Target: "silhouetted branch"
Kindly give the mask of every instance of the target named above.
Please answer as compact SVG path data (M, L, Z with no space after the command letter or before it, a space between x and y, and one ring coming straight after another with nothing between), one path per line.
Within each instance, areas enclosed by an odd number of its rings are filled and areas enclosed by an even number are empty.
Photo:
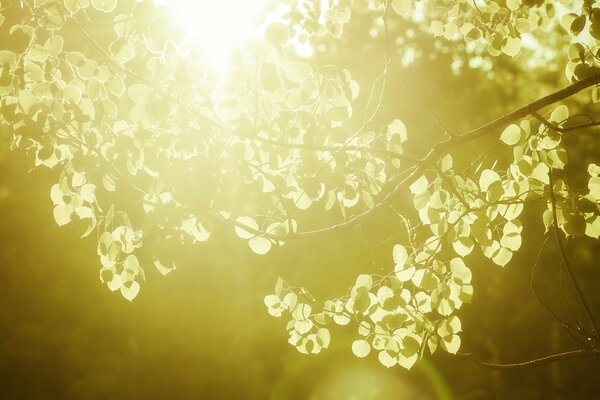
M513 369L533 367L576 358L596 358L600 356L600 351L596 350L574 350L555 354L526 361L513 363L493 363L480 360L470 353L458 353L454 356L476 366L492 369Z
M443 153L459 144L466 143L475 140L495 131L500 128L520 119L536 112L545 107L567 98L589 87L600 84L600 73L581 80L570 85L563 89L535 101L514 111L484 125L463 134L456 135L435 145L430 156L432 157L437 153Z
M561 127L557 125L553 124L537 112L531 114L547 128L561 133L565 133L576 130L588 128L596 126L600 126L600 121L592 121L585 123L569 127Z
M295 233L295 235L308 236L346 228L360 222L389 204L396 196L404 191L421 176L422 169L429 165L432 165L440 159L442 155L457 145L472 141L494 132L504 126L536 112L542 108L567 98L587 88L600 84L600 73L579 81L563 89L553 93L516 110L480 127L465 133L453 136L434 145L432 149L421 161L420 168L413 168L407 177L403 179L379 202L371 209L337 224L315 230Z

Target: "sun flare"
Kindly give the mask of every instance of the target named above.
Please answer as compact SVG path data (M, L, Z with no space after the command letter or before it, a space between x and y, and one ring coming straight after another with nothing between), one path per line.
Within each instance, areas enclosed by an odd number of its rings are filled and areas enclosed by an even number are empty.
M233 47L256 37L259 33L260 18L264 13L267 6L273 0L166 0L165 2L171 7L174 17L184 28L187 33L187 41L196 45L206 53L212 64L221 65L227 62L228 57Z

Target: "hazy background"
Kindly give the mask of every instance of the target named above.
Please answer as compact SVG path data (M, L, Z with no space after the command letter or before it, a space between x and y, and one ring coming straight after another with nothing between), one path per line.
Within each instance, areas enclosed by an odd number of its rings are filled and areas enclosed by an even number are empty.
M409 372L399 367L387 370L373 356L361 361L351 354L352 328L333 330L331 348L318 356L304 356L287 344L286 321L268 316L262 298L272 292L278 275L283 275L312 290L317 298L339 294L352 284L357 273L387 271L392 266L391 249L400 230L398 217L388 210L357 228L291 243L262 257L253 255L244 241L236 239L231 232L217 231L208 242L188 250L178 269L165 278L151 270L139 296L131 303L102 285L98 277L99 265L93 239L79 240L81 230L75 226L58 227L53 219L49 188L58 178L45 169L28 174L29 162L20 154L9 153L5 142L0 148L0 399L342 399L592 399L600 392L600 364L596 361L576 360L518 371L493 371L481 369L442 353L421 361ZM380 118L382 122L400 116L408 127L412 150L418 155L441 136L433 112L456 133L481 124L514 107L565 85L560 71L544 69L523 70L511 62L501 60L494 76L480 69L464 67L462 76L452 75L462 57L440 51L433 40L415 34L409 41L423 52L423 57L390 78L390 87ZM462 352L472 352L486 361L520 361L574 348L568 337L535 300L529 288L531 267L542 241L543 227L536 210L525 215L524 247L504 270L474 255L468 262L474 273L474 304L464 306L459 315L463 321ZM360 42L366 35L360 20L348 29L345 46L324 55L350 67L359 81L368 82L379 72L373 60L381 60L381 48ZM582 240L568 244L575 270L599 320L600 316L599 246L595 240ZM540 261L538 282L540 295L561 312L565 311L558 290L558 253L552 243ZM573 171L600 157L598 133L585 132L568 139ZM328 222L322 214L306 214L308 224L323 226ZM478 142L464 149L464 154L478 154L487 144ZM412 200L408 196L397 203L399 210L407 209ZM396 27L403 36L409 27Z

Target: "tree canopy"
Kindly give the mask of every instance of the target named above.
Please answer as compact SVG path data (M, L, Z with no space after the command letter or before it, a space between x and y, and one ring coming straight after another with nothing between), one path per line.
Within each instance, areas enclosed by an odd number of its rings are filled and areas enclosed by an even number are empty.
M598 357L600 338L593 311L573 271L565 242L600 238L600 164L597 138L587 145L568 138L581 133L594 135L600 79L600 9L593 1L495 0L486 1L402 0L293 0L268 2L256 15L253 35L219 51L227 56L216 61L209 45L220 38L195 40L168 2L99 0L1 2L0 12L0 124L11 149L26 155L31 169L49 168L57 181L48 189L57 225L76 224L83 236L96 242L100 279L111 290L133 301L151 269L165 276L176 269L182 249L232 232L258 256L280 250L293 240L334 234L392 210L398 221L388 233L388 267L364 270L349 288L319 299L302 283L282 276L263 300L270 315L287 319L288 342L303 353L318 353L327 348L339 326L351 325L355 336L350 349L359 358L374 353L382 365L410 368L424 355L441 350L455 355L461 347L460 308L473 298L472 262L506 267L522 246L528 224L544 226L542 235L553 235L564 271L581 311L568 320L548 309L576 342L578 349L531 361L545 362L581 356ZM403 70L421 59L450 58L449 77L470 76L469 84L494 91L503 86L512 96L476 106L472 121L451 128L419 94L425 90L402 79ZM422 124L408 127L391 91L403 86L423 107ZM439 97L459 107L473 88L463 84L444 92L440 77L431 75L426 81L439 87ZM591 156L569 161L569 148L584 148Z

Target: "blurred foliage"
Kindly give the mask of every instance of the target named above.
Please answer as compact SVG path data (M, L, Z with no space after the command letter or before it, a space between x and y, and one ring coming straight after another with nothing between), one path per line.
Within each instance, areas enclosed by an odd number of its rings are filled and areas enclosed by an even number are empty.
M589 398L597 392L593 361L575 361L518 372L489 372L435 351L467 351L489 361L526 360L579 346L538 303L528 284L545 232L559 226L576 276L595 276L600 224L599 148L595 133L598 10L592 2L538 2L288 1L284 7L268 6L262 37L231 51L229 69L211 63L203 49L190 45L168 6L153 1L2 1L0 35L2 136L0 202L3 217L2 303L8 305L0 338L3 398L247 398L266 399ZM585 321L585 309L568 310L579 301L560 265L561 253L553 243L537 262L536 294L565 320ZM457 136L569 83L588 82L594 93L563 97L506 122L493 135ZM284 344L280 323L265 314L263 300L272 316L288 315L289 342L303 353L327 352L310 359ZM600 306L598 284L587 278L580 285L594 311ZM126 304L91 282L99 259L101 282L134 303ZM584 321L578 340L595 340ZM389 367L398 364L412 371L378 368L379 363ZM476 303L456 313L474 294ZM597 344L582 343L583 348L595 351Z

